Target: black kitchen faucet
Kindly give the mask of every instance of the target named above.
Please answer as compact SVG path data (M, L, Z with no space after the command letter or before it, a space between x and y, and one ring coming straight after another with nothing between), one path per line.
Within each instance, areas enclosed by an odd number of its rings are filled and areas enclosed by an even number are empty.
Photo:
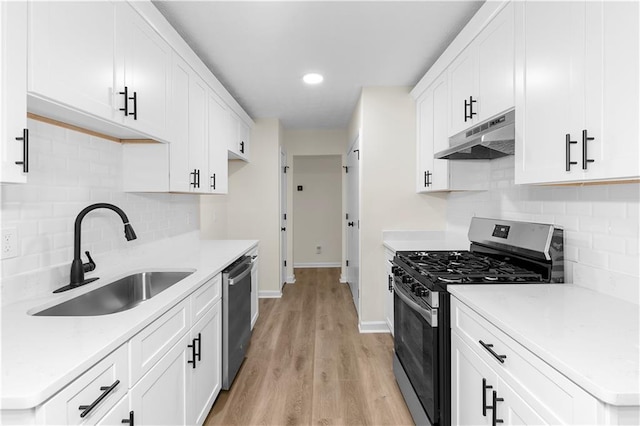
M54 293L58 293L84 285L99 279L97 277L88 279L84 279L84 273L95 270L96 265L90 255L89 251L85 252L89 261L88 263L83 263L80 252L81 240L81 226L83 218L91 211L102 208L109 209L117 213L124 223L124 228L125 238L129 241L136 239L137 237L131 225L127 216L122 209L112 204L106 203L97 203L88 206L81 211L75 219L74 232L74 258L71 265L70 278L70 284L54 291Z

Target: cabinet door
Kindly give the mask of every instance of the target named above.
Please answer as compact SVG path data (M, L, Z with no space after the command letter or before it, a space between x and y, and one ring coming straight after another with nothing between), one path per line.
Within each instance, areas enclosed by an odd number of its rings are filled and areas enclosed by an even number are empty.
M483 411L483 406L491 404L493 391L497 390L498 382L497 376L493 371L456 333L451 332L451 407L452 416L451 423L455 425L491 425L493 412L489 409Z
M638 138L640 134L640 111L639 107L640 79L639 10L640 6L639 2L606 1L586 2L586 85L586 118L584 127L575 131L587 130L586 136L595 138L584 142L581 134L576 134L578 142L582 149L580 156L577 155L578 168L586 167L585 179L594 179L637 178L640 174L640 155ZM582 163L591 158L593 162Z
M193 180L192 170L189 169L189 93L191 70L187 63L175 53L172 56L171 102L171 143L169 144L170 154L170 185L171 191L182 192L186 192L190 191Z
M206 184L209 192L213 193L226 194L228 191L228 153L229 123L228 112L220 99L209 89L208 96L208 172L207 180Z
M478 113L476 120L481 122L514 107L514 8L513 3L509 3L488 25L478 37L474 44L477 50L478 100L474 105L473 111Z
M127 88L129 98L128 105L129 114L123 121L126 125L145 133L151 137L163 141L168 141L168 114L171 62L171 48L151 27L143 18L126 3L120 1L116 8L116 92L120 92ZM120 96L117 104L119 108L124 106L124 96ZM76 37L79 32L73 31Z
M447 76L444 74L428 88L425 95L418 105L419 136L418 155L419 162L418 171L418 192L440 191L449 189L449 165L448 160L435 159L434 154L449 147L447 132L447 115L448 99Z
M111 120L122 113L114 108L113 101L121 87L114 88L114 77L115 3L108 1L96 2L92 1L80 2L45 2L35 1L29 3L29 69L28 88L29 92L43 98L52 100L104 119Z
M471 112L476 113L478 102L474 102L471 106L471 97L477 101L478 97L475 91L477 78L477 53L472 44L462 52L451 64L448 69L450 102L449 107L449 136L454 135L467 128L471 127L476 120L477 115L471 116Z
M222 359L222 332L221 311L222 304L219 300L214 306L193 328L191 332L192 339L200 339L196 342L198 351L197 361L194 369L190 364L188 371L192 378L192 393L190 399L193 405L190 411L191 418L188 424L203 424L215 400L221 389Z
M503 420L504 425L537 425L550 424L525 402L523 398L519 395L501 379L499 379L497 397L502 399L502 401L496 401L497 409L495 418ZM493 404L492 399L488 404Z
M27 127L26 110L27 112L26 97L27 83L26 79L27 63L27 2L0 2L0 45L2 49L0 53L0 128L1 182L21 183L27 180L23 165L15 163L22 161L28 161L28 152L26 152L27 157L25 160L24 141L15 139L24 137L24 132Z
M249 156L250 146L250 131L249 126L245 124L241 119L239 122L239 152L241 156L248 160Z
M516 183L531 183L556 182L582 179L579 144L567 144L565 135L569 134L570 141L578 142L584 117L585 99L584 94L585 4L578 2L516 2L516 124L515 177ZM570 172L566 171L566 161L577 162L570 166Z
M94 425L99 426L113 426L117 425L121 426L124 424L123 420L129 420L133 418L134 422L133 424L135 425L135 412L129 410L129 398L126 394L107 414Z
M209 191L208 174L208 148L207 125L208 120L207 115L208 87L204 81L194 73L190 77L189 92L189 115L188 119L189 125L189 173L196 171L195 184L190 186L192 192L196 192L201 193Z
M187 334L170 349L166 354L130 391L130 409L135 412L135 425L169 425L188 424L188 392L191 387L191 375L187 368L191 365L187 363L192 359L192 350L187 346L191 343Z
M251 281L251 328L252 330L258 318L259 312L259 264L258 249L255 249L251 254L252 258Z

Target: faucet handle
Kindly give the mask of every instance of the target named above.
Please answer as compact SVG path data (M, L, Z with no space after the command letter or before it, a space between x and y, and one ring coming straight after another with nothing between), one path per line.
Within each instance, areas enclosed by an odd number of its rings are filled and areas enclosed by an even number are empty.
M89 261L88 263L83 263L83 266L84 272L89 272L95 270L96 266L96 264L92 258L89 251L85 251L85 253Z

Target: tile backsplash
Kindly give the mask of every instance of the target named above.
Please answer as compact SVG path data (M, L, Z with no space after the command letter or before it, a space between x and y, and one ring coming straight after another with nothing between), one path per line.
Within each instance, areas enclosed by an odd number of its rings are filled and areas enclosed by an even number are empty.
M491 161L491 183L489 191L452 193L448 195L447 214L448 230L456 232L466 232L471 217L478 216L555 224L563 227L565 232L565 271L566 281L585 286L638 304L640 295L639 226L640 183L573 186L535 186L514 184L514 157L508 156Z
M0 186L2 228L16 228L19 241L17 257L0 261L3 293L8 285L20 285L19 277L56 268L68 268L73 258L73 231L75 218L82 209L92 203L103 202L114 204L124 209L139 239L131 242L125 241L122 222L114 212L102 209L93 211L86 216L82 225L82 252L89 250L96 262L108 252L180 235L199 229L199 196L189 194L143 193L123 193L122 188L122 146L118 143L29 119L30 139L30 170L27 184L4 184Z

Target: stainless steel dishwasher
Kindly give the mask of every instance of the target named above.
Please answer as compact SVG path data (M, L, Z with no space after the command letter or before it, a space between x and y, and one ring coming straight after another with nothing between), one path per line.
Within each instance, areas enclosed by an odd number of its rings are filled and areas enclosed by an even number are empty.
M251 335L251 268L252 264L250 256L242 256L223 271L222 279L223 295L222 325L223 329L223 348L222 364L223 368L222 381L222 389L229 390L238 371L244 359Z

